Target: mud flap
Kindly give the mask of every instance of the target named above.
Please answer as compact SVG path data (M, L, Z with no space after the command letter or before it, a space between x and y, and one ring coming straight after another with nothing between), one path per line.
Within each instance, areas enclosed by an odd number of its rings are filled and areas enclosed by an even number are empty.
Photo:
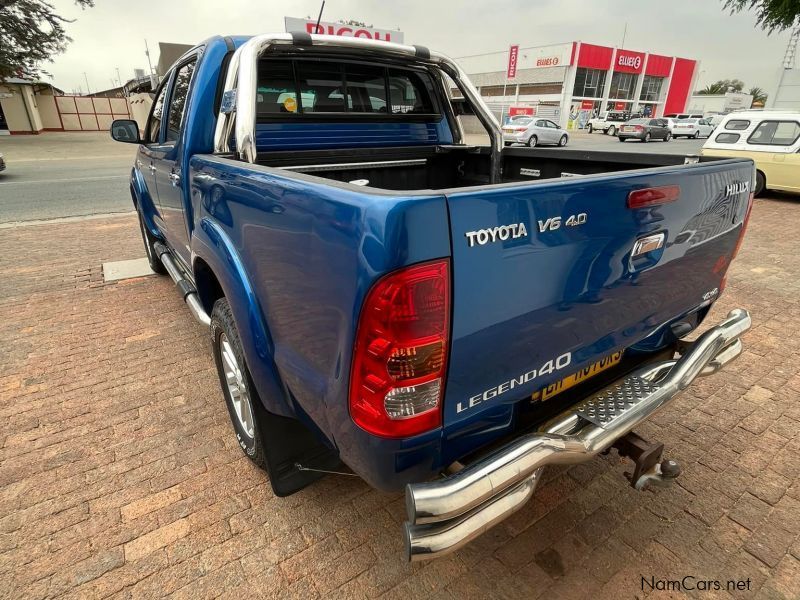
M264 440L266 465L272 488L276 496L283 497L297 492L321 478L325 474L317 471L296 468L298 464L310 468L326 471L341 470L341 462L337 452L319 440L317 436L297 420L272 414L260 407L260 424Z

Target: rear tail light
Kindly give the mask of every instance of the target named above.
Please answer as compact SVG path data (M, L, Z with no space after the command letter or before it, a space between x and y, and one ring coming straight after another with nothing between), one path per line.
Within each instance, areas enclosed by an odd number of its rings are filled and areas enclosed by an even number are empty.
M640 132L644 130L643 126L637 125L636 124L635 129L638 132Z
M350 414L356 424L374 435L393 438L406 437L434 429L441 425L441 410L449 337L450 299L449 261L445 259L404 268L381 278L370 290L365 300L359 320L353 357L349 398Z
M655 187L631 191L628 195L627 200L627 207L632 209L643 208L667 203L675 201L680 197L680 185L669 185L667 186Z
M754 199L754 194L750 192L748 199L748 204L743 222L741 231L736 246L732 255L732 259L736 257L741 247L744 240L744 236L748 225Z

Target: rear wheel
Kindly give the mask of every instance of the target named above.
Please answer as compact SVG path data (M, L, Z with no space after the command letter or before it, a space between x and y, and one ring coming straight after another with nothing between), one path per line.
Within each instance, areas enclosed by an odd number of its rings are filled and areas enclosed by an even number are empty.
M559 146L563 147L567 145L568 141L568 137L565 133L560 139L559 142Z
M692 139L698 139L699 137L699 131L697 131L692 135Z
M756 182L754 192L754 196L760 196L766 189L766 179L764 173L760 171L757 171L756 176Z
M666 132L668 133L665 136L664 141L667 142L671 140L672 136L670 132Z
M647 132L644 137L643 142L648 143L646 142L650 142L651 138L651 136L650 132Z
M534 147L537 145L538 141L537 136L533 135L532 135L530 139L528 141L528 146L530 147Z
M589 134L593 133L593 126L590 124L589 124L587 129Z
M211 319L212 349L221 385L231 421L240 446L246 455L259 467L266 468L265 454L260 424L255 408L255 403L261 402L253 384L245 362L239 335L235 325L231 309L227 299L223 297L215 302L212 312Z
M612 125L608 130L608 135L613 136L615 136L617 132L616 127Z
M157 254L154 245L157 240L149 231L146 226L143 217L137 208L137 214L140 227L140 231L146 251L146 254L150 268L157 274L165 274L166 271Z

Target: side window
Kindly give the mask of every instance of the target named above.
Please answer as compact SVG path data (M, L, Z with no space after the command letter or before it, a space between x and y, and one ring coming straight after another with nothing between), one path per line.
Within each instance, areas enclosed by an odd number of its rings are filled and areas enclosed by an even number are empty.
M553 122L548 120L547 122L546 120L547 127L556 129L559 127Z
M144 140L146 144L159 143L160 128L163 116L165 98L168 85L164 84L158 91L147 125ZM169 76L166 77L168 81Z
M546 127L545 121L543 120L538 120L535 122L535 126L540 127Z
M748 143L763 145L790 146L795 143L800 135L800 123L793 121L769 121L765 120L757 126L748 139Z
M740 134L722 132L718 134L714 140L718 143L734 143L738 142L740 138Z
M735 131L744 130L748 128L750 124L750 120L731 120L726 123L725 128L727 130L733 130Z
M175 141L178 139L183 123L188 92L196 61L193 61L184 65L177 71L174 82L170 99L169 113L168 114L167 141Z

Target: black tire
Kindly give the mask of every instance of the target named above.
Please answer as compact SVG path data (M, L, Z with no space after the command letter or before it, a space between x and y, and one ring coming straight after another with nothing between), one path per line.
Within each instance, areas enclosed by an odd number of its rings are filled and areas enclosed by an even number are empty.
M617 132L616 127L612 125L613 126L610 126L607 132L609 136L615 136Z
M671 140L672 136L673 135L669 132L666 133L664 140L665 142L669 142Z
M140 226L140 230L148 261L150 267L155 273L163 275L167 272L157 254L154 245L157 240L146 227L142 216L137 208L137 214Z
M692 139L698 139L699 137L699 131L696 131L692 136L691 135Z
M650 132L647 132L644 137L642 141L645 143L646 143L650 142L651 138L651 136Z
M621 136L619 136L618 139L621 142L625 142L626 140L627 139Z
M266 458L262 432L264 430L263 415L264 410L245 362L241 343L230 306L226 298L221 298L215 302L211 317L212 350L220 382L230 418L240 446L245 454L254 463L262 469L267 469ZM248 432L241 418L238 414L226 375L226 360L222 353L230 350L241 375L234 381L240 392L240 402L246 402L249 409L252 426L252 433ZM227 347L222 343L227 341Z
M536 135L532 135L530 139L529 137L528 143L528 147L534 147L538 144L538 139Z
M568 142L568 137L565 133L564 135L562 135L559 141L559 146L562 147L566 146Z
M763 172L757 170L756 175L756 182L754 192L755 197L761 196L766 189L766 178Z
M593 132L593 127L590 123L587 128L589 134L592 134Z

